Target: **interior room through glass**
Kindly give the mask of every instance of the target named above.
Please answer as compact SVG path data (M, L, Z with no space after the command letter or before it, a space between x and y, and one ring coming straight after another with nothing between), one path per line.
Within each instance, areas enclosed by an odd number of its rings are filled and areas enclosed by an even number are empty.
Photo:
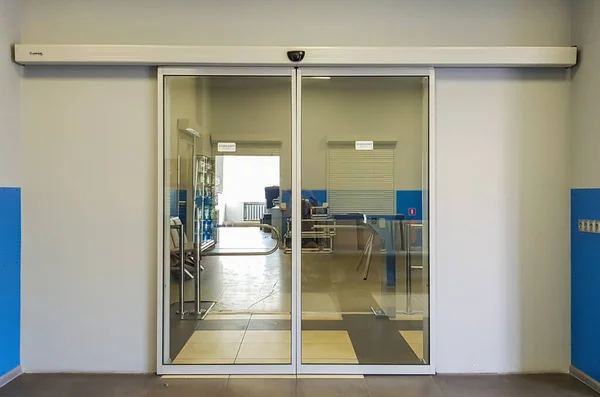
M296 76L294 70L275 74L209 74L199 69L197 74L164 76L164 242L163 274L164 280L163 365L192 366L200 373L245 371L253 366L283 366L291 373L306 368L319 372L334 372L357 366L370 373L384 367L405 368L429 365L429 257L428 248L429 80L427 75L345 75L341 73Z

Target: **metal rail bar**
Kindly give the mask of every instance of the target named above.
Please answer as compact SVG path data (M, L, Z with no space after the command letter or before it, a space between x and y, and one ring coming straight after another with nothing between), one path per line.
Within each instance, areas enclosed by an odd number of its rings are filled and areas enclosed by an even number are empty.
M412 307L412 270L418 268L423 268L423 266L418 267L412 265L411 237L413 229L423 228L421 224L406 222L405 242L406 246L405 248L406 256L406 299L405 314L416 314Z
M359 269L362 262L363 257L364 257L368 247L372 244L374 234L370 234L358 260L357 264L355 269L357 270Z
M245 228L250 227L265 228L275 232L277 244L268 251L226 251L216 250L203 252L201 256L266 256L276 252L279 248L280 234L279 230L271 225L258 223L236 222L226 223L220 225L216 225L215 227L222 228L226 227L237 228Z
M360 223L362 224L354 225L314 225L313 228L316 229L354 229L365 228L369 228L369 224Z
M201 271L202 269L200 256L202 252L202 244L194 244L195 254L195 273L196 275L194 289L195 294L194 295L194 314L200 315L202 314L201 309ZM197 234L199 239L199 231Z
M177 225L170 225L171 229L179 230L178 236L179 238L179 245L178 249L179 251L180 273L179 299L179 309L177 314L181 315L185 314L184 305L184 300L185 276L186 272L185 265L185 247L184 226L182 223Z

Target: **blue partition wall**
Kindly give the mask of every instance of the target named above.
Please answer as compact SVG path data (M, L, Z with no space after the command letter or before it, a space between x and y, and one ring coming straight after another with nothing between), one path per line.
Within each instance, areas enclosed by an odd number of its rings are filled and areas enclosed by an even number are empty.
M4 375L20 365L20 257L21 235L21 193L19 188L0 188L0 376Z
M600 189L573 189L571 193L571 261L572 319L572 365L598 381L600 381L600 234L583 233L578 231L578 219L600 220Z
M396 190L396 213L406 215L408 219L422 220L422 190ZM320 204L327 201L327 190L302 190L302 196L309 199L311 198L316 200ZM291 200L291 190L283 190L282 195L282 201L289 204ZM409 209L414 208L416 212L415 216L409 216Z

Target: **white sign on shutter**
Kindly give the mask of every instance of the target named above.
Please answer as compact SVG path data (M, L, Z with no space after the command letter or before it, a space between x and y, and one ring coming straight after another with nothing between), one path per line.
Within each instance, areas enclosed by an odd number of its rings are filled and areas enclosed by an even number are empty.
M217 149L218 152L236 152L236 143L234 142L218 142Z
M256 142L251 143L247 142L241 142L235 143L235 149L231 151L222 151L219 146L223 143L212 142L212 148L213 152L220 152L220 155L258 156L280 156L281 149L281 145L279 144Z
M373 141L355 141L355 150L372 150L374 149L374 145Z

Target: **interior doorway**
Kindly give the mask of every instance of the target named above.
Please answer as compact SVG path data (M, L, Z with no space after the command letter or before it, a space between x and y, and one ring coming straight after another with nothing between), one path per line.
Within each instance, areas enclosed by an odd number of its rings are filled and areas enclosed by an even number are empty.
M280 186L280 156L232 155L227 156L216 156L217 194L218 200L219 222L227 222L260 221L263 217L267 204L264 190L269 187Z
M280 157L276 155L271 156L249 155L217 155L215 159L217 209L217 216L219 224L224 224L245 222L250 223L264 223L265 216L269 216L272 203L268 203L266 193L269 188L278 190L280 183ZM247 228L219 228L216 248L247 250L264 249L273 245L270 233L260 228Z

